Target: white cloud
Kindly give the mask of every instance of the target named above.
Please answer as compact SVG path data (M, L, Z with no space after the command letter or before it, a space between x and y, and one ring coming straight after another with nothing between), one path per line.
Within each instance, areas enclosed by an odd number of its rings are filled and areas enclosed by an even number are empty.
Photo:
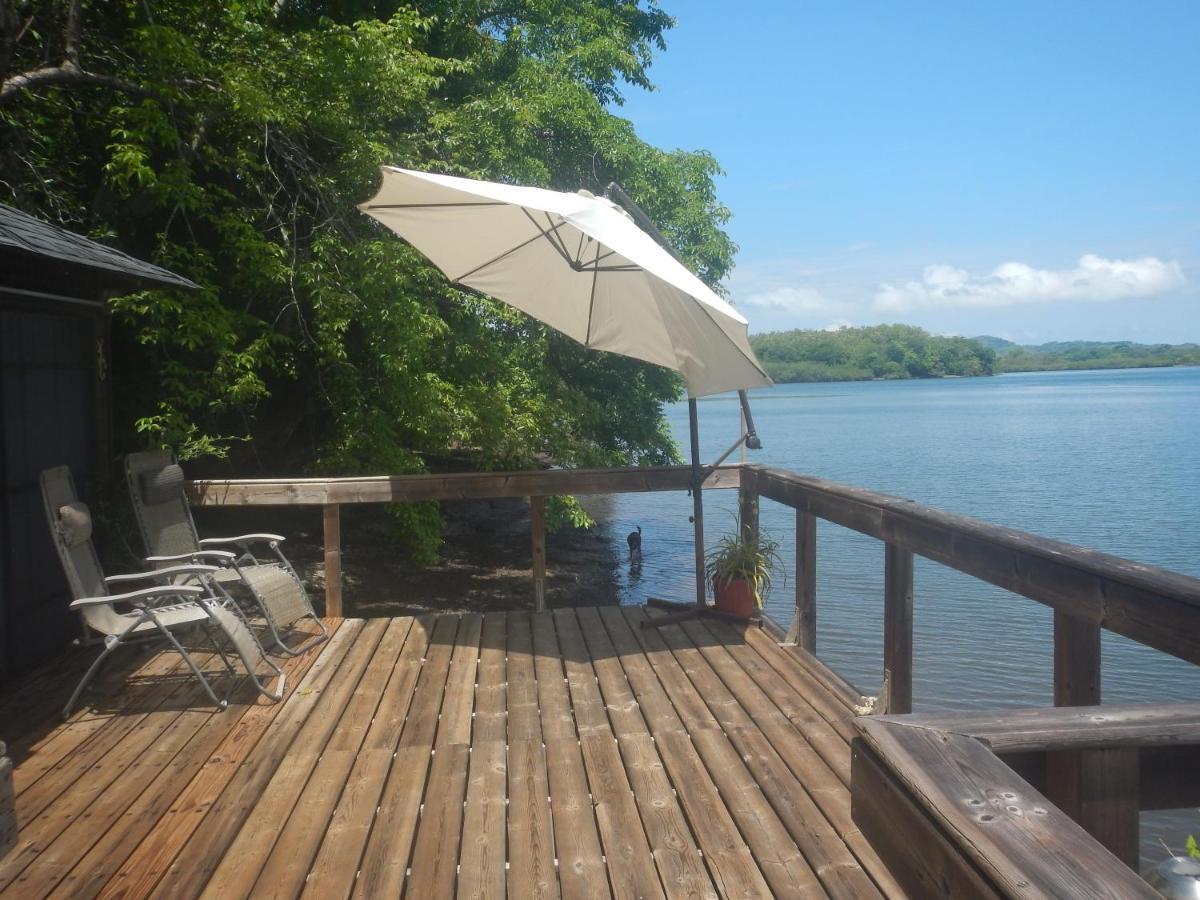
M831 332L835 332L845 328L853 327L854 323L850 320L845 318L839 318L830 322L821 328L822 331Z
M841 306L815 289L804 287L781 287L757 292L737 300L737 305L744 308L755 309L767 312L783 312L809 315L830 313Z
M1150 257L1134 260L1112 260L1089 254L1081 257L1076 268L1067 270L1036 269L1021 262L1005 262L986 275L974 276L962 269L940 264L927 267L921 280L898 284L882 284L874 296L874 311L890 313L942 308L978 308L1061 301L1107 301L1150 297L1170 292L1187 283L1178 263Z

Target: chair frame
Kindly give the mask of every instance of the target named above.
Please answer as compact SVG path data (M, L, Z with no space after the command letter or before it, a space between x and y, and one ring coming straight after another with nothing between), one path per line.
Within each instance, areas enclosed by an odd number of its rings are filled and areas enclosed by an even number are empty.
M175 563L211 564L234 571L238 579L251 595L266 622L273 642L280 652L289 656L299 656L329 638L329 632L324 623L316 614L302 581L280 546L286 539L283 535L268 533L252 533L230 537L200 538L189 503L181 487L181 519L187 526L196 549L169 555L156 554L145 514L145 505L138 480L144 469L138 467L154 456L160 456L165 465L178 465L177 457L167 451L151 451L127 455L125 461L126 480L144 544L151 555L144 558L146 562L157 566ZM243 570L252 566L271 566L278 565L294 582L308 610L307 614L317 625L319 632L296 646L289 645L281 634L288 626L280 627L270 609L270 605ZM276 560L261 560L254 552L253 546L266 544ZM226 599L233 600L220 581L212 579L217 591ZM235 546L241 553L224 550L221 546Z
M64 719L69 717L84 690L116 648L157 632L181 657L218 709L228 708L228 697L219 697L208 679L173 631L201 625L232 679L237 674L225 650L214 634L214 628L233 638L218 612L230 609L259 652L259 657L272 671L276 679L274 688L270 688L259 676L250 660L243 659L249 677L259 692L274 701L281 700L285 689L286 674L264 651L235 604L226 604L214 590L213 574L219 570L216 566L193 564L172 566L139 573L105 576L100 569L90 537L86 539L96 572L102 579L105 587L151 582L158 583L124 592L82 597L77 595L81 583L68 554L69 549L57 528L56 502L50 497L54 479L63 479L57 487L74 501L77 497L70 470L65 466L42 471L41 484L48 525L71 589L76 595L69 607L79 612L86 632L95 631L102 635L103 649L86 671L63 708ZM120 629L103 627L100 617L88 614L106 608L124 625ZM162 613L185 613L186 618L170 623L163 621ZM194 584L176 583L183 576L199 582ZM118 605L131 607L131 612L120 612ZM143 627L152 623L154 632Z

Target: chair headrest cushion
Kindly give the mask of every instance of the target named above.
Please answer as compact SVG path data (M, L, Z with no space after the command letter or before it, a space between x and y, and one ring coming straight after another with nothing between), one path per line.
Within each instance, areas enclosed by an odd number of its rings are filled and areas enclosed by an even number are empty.
M151 506L180 499L184 483L184 474L179 464L170 464L160 469L140 473L139 482L142 499L145 504Z
M58 519L56 526L58 533L67 547L75 547L86 542L91 538L93 525L90 511L84 503L76 501L62 506L58 510Z

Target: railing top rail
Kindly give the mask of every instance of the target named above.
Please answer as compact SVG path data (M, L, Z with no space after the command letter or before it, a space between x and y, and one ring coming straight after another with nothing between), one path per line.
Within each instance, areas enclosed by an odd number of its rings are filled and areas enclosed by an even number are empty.
M975 734L968 715L951 724L969 727L942 729L918 716L860 718L856 723L863 737L854 755L855 818L870 840L879 840L883 830L905 829L906 840L926 851L915 855L906 843L904 876L915 883L956 885L961 893L1012 897L1158 897L1146 882L994 754L1021 748L1020 734L1007 749L993 745L1003 730L982 726L982 734ZM1060 727L1052 733L1041 734L1037 749L1072 747L1081 730L1058 710L1037 711ZM1180 736L1162 719L1144 721L1132 746L1151 745ZM876 784L879 763L883 765L888 788ZM912 816L908 804L915 804L925 814ZM1182 740L1193 742L1198 738L1194 728ZM888 798L880 816L880 794ZM990 714L1002 721L1009 711Z
M806 511L818 517L880 539L1191 662L1200 664L1200 579L965 516L949 513L901 498L775 468L752 465L743 474L743 483L764 497Z
M191 481L188 486L190 501L197 505L320 505L334 503L364 503L480 499L512 497L597 494L685 490L690 487L691 469L688 465L610 469L553 469L529 471L403 475L330 478L204 479ZM740 466L732 465L715 468L705 482L705 489L734 488L740 486Z

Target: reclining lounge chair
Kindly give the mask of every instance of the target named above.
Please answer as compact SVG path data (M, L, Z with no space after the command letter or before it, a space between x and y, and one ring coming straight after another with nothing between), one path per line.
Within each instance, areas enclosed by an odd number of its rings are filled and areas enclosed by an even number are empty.
M212 576L222 590L239 582L246 587L263 614L274 641L283 652L292 655L303 653L328 637L327 629L315 613L302 582L280 548L285 537L272 534L250 534L226 538L199 538L184 490L184 474L169 451L149 451L128 455L125 465L129 488L140 529L148 552L147 562L161 566L168 566L184 562L216 564L221 568ZM317 623L320 632L294 647L285 642L284 633L300 620L309 617ZM274 555L274 561L258 559L250 548L264 543ZM236 547L240 554L221 547Z
M267 656L238 611L221 603L204 580L218 569L196 565L176 566L143 573L104 577L91 537L92 525L90 511L77 497L69 468L62 466L41 472L42 493L50 530L73 597L72 607L79 611L87 628L103 636L104 649L86 672L64 708L64 717L69 716L82 692L111 653L122 644L159 635L174 647L217 707L226 708L227 700L218 697L209 681L173 632L198 625L204 629L231 675L236 674L219 639L223 635L241 659L257 690L274 701L283 697L285 675ZM267 666L276 677L275 687L270 689L258 675L259 666ZM183 575L197 580L194 584L171 583ZM139 583L151 585L128 591L122 589Z

